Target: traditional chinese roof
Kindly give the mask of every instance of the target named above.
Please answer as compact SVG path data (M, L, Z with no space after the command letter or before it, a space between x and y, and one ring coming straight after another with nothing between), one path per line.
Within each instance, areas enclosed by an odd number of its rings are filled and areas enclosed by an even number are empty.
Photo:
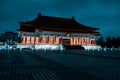
M88 33L99 34L99 33L94 31L99 30L99 28L94 28L87 26L84 25L77 22L74 18L75 17L69 18L65 18L55 17L47 16L43 16L40 14L38 14L37 18L31 21L25 22L19 22L20 26L20 29L18 31L33 32L35 31L35 29L41 30L52 31L66 32L70 32L83 33Z

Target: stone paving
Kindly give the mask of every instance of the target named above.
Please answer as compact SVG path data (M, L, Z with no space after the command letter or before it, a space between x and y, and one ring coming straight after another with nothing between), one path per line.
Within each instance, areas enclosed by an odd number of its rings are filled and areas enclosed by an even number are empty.
M64 51L60 53L54 52L53 51L51 55L51 52L48 52L44 54L38 54L40 53L36 54L39 55L49 60L51 60L61 64L67 66L78 69L78 70L82 70L84 72L95 76L99 78L101 78L107 80L120 80L120 56L114 57L116 56L112 57L114 56L105 56L101 55L98 53L97 53L98 51L94 51L89 51L89 54L88 51L75 51L71 50L69 51ZM120 55L120 52L119 51L115 52L117 51L110 53L110 54L114 54L115 56L115 54ZM104 53L101 53L103 54L108 55L109 53L109 51L108 51ZM100 53L103 51L99 51L100 52Z
M0 80L60 80L57 76L50 71L46 69L44 69L41 65L41 64L28 65L26 64L8 64L10 65L6 65L0 66Z
M25 55L25 52L19 53L13 53L7 54L7 52L3 53L1 53L0 58L0 80L60 80L59 77L58 77L53 73L45 68L45 66L41 64L29 57L30 56Z
M104 80L99 77L99 78L81 70L81 68L75 68L68 65L60 64L62 63L57 62L57 60L55 61L51 60L41 56L41 55L38 54L54 53L54 52L35 51L34 52L28 51L21 51L23 52L17 51L1 51L0 54L0 80ZM55 53L59 53L60 52L55 52ZM64 60L66 60L65 57ZM72 61L71 64L73 64Z

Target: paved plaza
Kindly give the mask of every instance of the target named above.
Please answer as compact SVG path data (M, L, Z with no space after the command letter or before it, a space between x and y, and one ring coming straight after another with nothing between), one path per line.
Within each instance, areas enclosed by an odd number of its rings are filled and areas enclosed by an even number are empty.
M96 55L92 56L93 55L89 55L89 53L93 54L93 52L79 51L22 51L14 50L12 51L0 51L0 80L120 80L120 60L117 56L117 58L109 57L108 56L104 57Z

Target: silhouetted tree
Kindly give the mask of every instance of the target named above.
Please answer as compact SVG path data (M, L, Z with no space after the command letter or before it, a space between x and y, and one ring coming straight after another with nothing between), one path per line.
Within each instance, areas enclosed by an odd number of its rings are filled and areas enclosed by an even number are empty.
M107 48L112 48L112 40L110 36L109 35L106 39L106 43L105 44Z
M105 42L103 37L101 36L97 41L97 45L101 45L102 48L106 47L105 46Z
M104 38L101 36L97 41L97 45L101 45L102 48L106 47L109 48L113 48L111 47L118 48L120 47L120 37L114 38L116 37L111 38L110 36L107 37L105 41L104 42Z
M120 38L118 37L114 39L113 41L114 45L113 43L114 48L116 48L120 47Z
M116 38L114 37L112 37L111 40L111 44L114 49L115 46L115 42Z
M17 43L21 43L21 37L17 37L15 40Z

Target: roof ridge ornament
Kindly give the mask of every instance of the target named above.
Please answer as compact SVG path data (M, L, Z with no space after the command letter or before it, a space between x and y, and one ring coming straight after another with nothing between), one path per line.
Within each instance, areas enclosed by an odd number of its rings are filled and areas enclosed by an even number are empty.
M72 16L71 19L74 20L75 20L74 16Z
M38 16L42 16L42 13L38 13Z

